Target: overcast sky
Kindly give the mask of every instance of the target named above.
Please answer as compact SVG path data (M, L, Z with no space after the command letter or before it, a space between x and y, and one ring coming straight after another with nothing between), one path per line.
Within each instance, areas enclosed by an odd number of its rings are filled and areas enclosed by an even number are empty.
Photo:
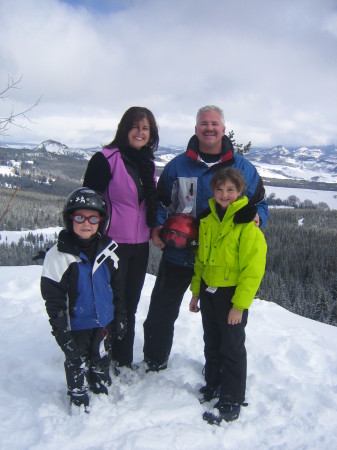
M246 143L250 140L253 146L337 144L337 0L331 0L40 0L0 0L0 92L7 86L8 77L19 78L22 74L21 89L11 91L5 102L0 100L0 118L8 115L12 107L16 113L30 106L41 96L40 104L28 115L33 122L22 122L28 129L12 127L0 141L39 142L52 138L67 145L98 146L111 141L123 112L131 106L146 106L154 113L160 129L160 145L185 146L194 131L196 113L199 107L213 103L224 109L227 131L234 130L237 143Z

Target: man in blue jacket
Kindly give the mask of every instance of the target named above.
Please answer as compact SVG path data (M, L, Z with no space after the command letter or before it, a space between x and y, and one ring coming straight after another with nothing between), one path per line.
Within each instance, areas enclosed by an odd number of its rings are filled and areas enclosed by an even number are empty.
M256 205L257 211L254 220L256 226L264 227L268 218L268 207L264 197L265 192L262 180L253 164L239 154L234 153L232 142L225 134L225 128L223 111L219 107L211 105L200 108L197 114L196 121L195 134L189 141L186 152L177 156L166 165L158 183L158 196L160 203L158 215L159 225L152 232L152 243L159 248L165 248L164 242L160 239L160 230L167 217L179 213L184 213L196 217L204 210L208 208L208 199L214 196L209 184L214 172L220 168L230 166L238 170L243 174L246 184L246 189L244 193L248 198L251 205ZM167 246L163 253L151 299L148 315L144 323L144 360L149 371L158 371L166 368L172 345L174 332L174 323L178 316L181 303L185 292L190 284L194 272L193 267L194 261L189 248L179 249L172 246Z

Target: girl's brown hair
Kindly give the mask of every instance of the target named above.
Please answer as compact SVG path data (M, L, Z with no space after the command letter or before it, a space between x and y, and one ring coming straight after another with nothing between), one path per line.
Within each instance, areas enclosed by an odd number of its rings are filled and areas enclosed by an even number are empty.
M235 186L238 191L242 194L246 187L244 178L240 171L230 167L226 168L222 168L217 171L213 176L210 182L210 185L213 191L214 191L228 180L230 180Z

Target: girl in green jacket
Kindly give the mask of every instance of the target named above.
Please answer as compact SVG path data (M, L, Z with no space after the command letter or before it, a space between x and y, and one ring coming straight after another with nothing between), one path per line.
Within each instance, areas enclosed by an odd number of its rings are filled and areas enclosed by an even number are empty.
M247 364L245 344L245 327L247 323L248 311L264 275L267 246L263 234L253 221L257 208L249 204L247 197L241 195L245 187L244 179L240 172L232 168L224 168L216 172L211 180L211 187L215 196L209 200L209 209L201 216L199 231L199 246L194 267L194 275L191 282L192 297L189 311L194 312L201 310L204 333L205 375L206 385L199 389L202 395L200 402L210 401L214 398L220 398L214 407L214 411L205 412L203 417L208 423L219 424L222 420L229 421L237 419L245 399ZM198 305L200 299L200 309Z

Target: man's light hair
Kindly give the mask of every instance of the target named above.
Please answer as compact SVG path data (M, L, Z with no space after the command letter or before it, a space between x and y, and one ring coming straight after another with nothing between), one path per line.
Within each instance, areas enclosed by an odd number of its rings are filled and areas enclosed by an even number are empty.
M224 114L222 109L220 107L213 105L208 105L203 107L202 107L198 110L196 118L196 122L197 124L199 120L202 113L203 114L204 112L213 111L217 112L220 116L223 123L224 125L225 123Z

